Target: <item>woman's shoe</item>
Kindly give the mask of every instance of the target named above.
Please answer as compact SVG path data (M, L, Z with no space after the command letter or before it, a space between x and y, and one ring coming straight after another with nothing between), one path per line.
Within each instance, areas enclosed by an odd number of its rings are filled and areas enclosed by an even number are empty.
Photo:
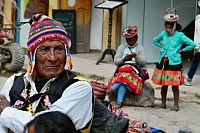
M174 105L174 108L172 108L176 111L179 111L179 106L178 105Z
M166 104L161 104L161 108L166 109Z
M189 86L193 85L192 84L192 82L188 80L184 80L184 85Z

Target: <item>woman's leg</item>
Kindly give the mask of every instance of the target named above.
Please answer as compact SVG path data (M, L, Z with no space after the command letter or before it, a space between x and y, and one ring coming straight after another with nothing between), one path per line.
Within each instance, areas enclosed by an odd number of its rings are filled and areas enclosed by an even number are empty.
M120 82L118 82L114 84L113 85L111 88L112 89L107 90L107 94L109 98L109 101L112 102L116 102L117 100L117 92L122 83Z
M118 89L118 88L124 83L118 82L114 84L113 85L111 88L113 90L117 91Z
M168 86L162 86L161 91L161 99L162 101L161 108L164 108L165 110L166 106L166 98L167 96Z
M178 106L179 98L179 86L172 86L172 88L174 95L174 110L177 111L179 110L179 104Z
M123 99L125 95L127 89L125 84L121 84L121 85L118 90L117 102L119 105L120 106L121 106Z
M192 79L193 77L198 67L198 66L200 59L200 51L198 54L197 52L194 56L193 54L192 62L190 66L190 68L187 75L189 79L193 80Z

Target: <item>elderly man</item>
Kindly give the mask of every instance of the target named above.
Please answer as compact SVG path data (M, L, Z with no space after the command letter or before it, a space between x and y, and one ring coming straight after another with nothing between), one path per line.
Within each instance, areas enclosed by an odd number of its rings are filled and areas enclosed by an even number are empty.
M8 129L16 133L22 133L25 125L36 116L39 114L50 111L60 111L66 114L71 118L75 125L76 129L82 131L89 130L90 126L88 126L91 121L92 117L92 88L88 82L84 81L80 81L75 78L75 74L69 70L72 66L71 60L69 52L69 40L68 35L61 24L57 21L44 15L38 14L32 17L31 21L31 25L30 32L28 40L28 54L30 61L28 69L26 73L19 76L14 75L9 78L4 85L0 97L0 133L8 132Z

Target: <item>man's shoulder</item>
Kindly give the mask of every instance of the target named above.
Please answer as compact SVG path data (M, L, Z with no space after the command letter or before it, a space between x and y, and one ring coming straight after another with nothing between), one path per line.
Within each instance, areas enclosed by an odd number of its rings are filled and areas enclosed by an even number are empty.
M77 74L76 72L68 70L65 70L65 72L63 72L68 74L60 75L60 78L59 76L57 80L54 80L58 82L55 82L56 86L60 86L58 87L63 86L60 84L63 84L64 89L68 90L69 89L74 88L72 89L77 89L84 88L85 90L89 89L89 90L91 89L91 85L90 84L86 78ZM66 78L67 76L67 80Z
M76 82L67 87L63 93L64 94L69 95L69 94L84 95L89 95L87 94L92 95L92 87L88 81L82 80L80 80Z
M75 86L82 87L80 86L87 88L92 88L90 84L87 80L78 80L78 81L73 83L72 85Z
M15 80L20 77L22 78L25 77L26 73L26 72L21 72L13 74L14 78L14 80Z

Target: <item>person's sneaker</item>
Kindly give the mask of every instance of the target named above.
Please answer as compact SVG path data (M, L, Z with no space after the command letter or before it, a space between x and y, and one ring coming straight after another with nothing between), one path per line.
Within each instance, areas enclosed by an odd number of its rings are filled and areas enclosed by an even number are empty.
M192 80L186 75L184 79L184 85L189 86L193 85L192 84Z

